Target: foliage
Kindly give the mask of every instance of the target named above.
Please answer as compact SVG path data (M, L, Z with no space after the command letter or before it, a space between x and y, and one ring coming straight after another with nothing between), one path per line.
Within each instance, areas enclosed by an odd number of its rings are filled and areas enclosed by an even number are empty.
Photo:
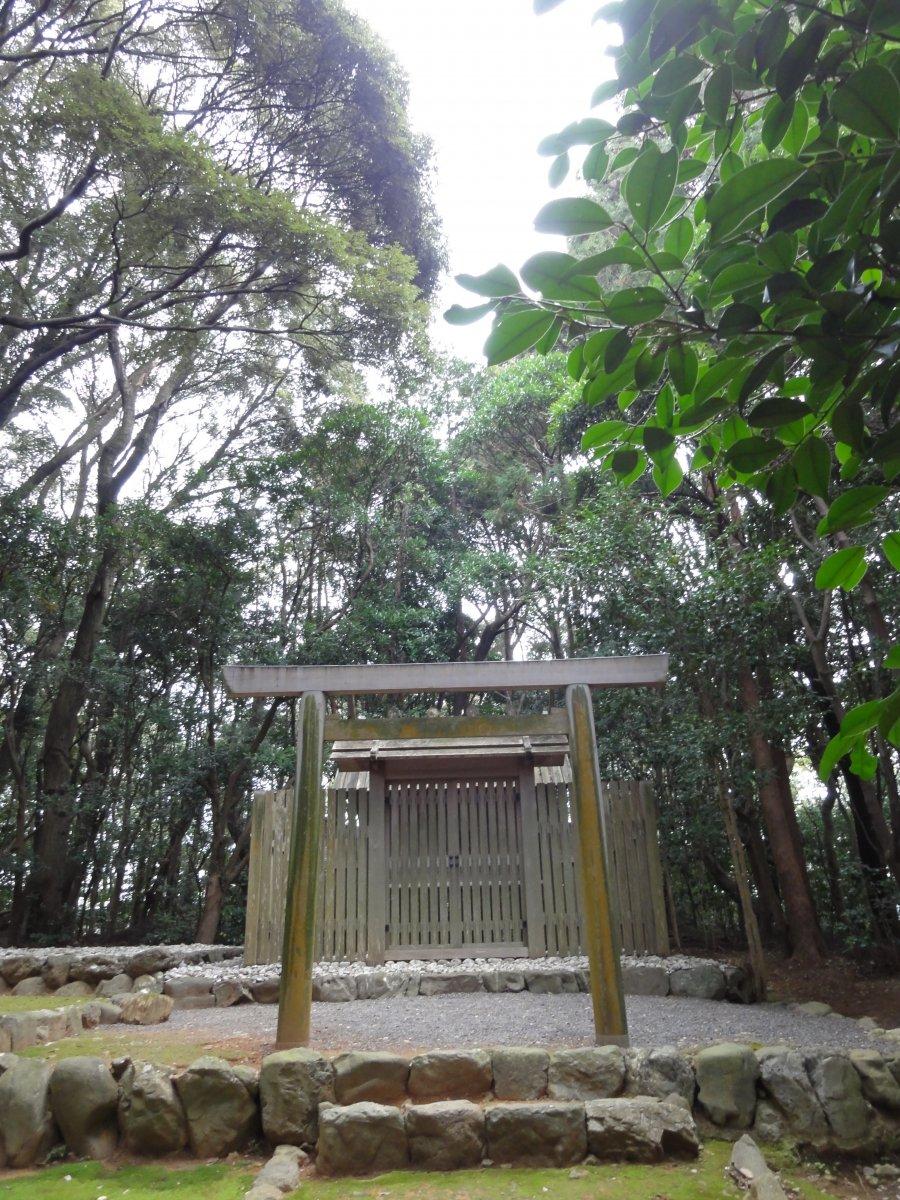
M716 487L759 495L781 516L810 500L819 510L818 534L837 548L817 573L817 587L852 589L875 561L866 545L847 537L885 510L894 515L900 453L895 416L900 384L897 317L899 244L896 209L900 194L900 27L894 5L873 0L771 6L757 0L624 0L604 6L597 15L622 27L622 45L614 51L616 78L596 89L595 104L619 97L624 110L616 122L588 117L543 140L539 151L555 158L552 183L561 182L575 147L586 147L583 178L625 200L627 214L585 197L554 199L537 215L537 229L573 238L575 253L541 252L521 268L521 284L506 266L460 282L489 301L454 320L496 313L485 353L496 364L532 348L544 353L561 339L569 348L569 371L582 385L582 403L597 408L616 398L618 413L586 430L583 446L620 480L630 484L648 472L664 497L678 490L686 474L715 477ZM861 762L870 730L900 746L900 689L848 714L820 764L824 779L843 754ZM640 274L640 283L601 292L596 273L623 264ZM600 233L616 240L599 254L580 255L578 241ZM890 532L881 549L893 567L897 557Z

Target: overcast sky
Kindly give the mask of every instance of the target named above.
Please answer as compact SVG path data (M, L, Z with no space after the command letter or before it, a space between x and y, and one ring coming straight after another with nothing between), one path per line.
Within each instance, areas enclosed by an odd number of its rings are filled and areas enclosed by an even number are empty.
M539 249L561 247L561 240L534 233L533 216L552 195L547 180L548 160L535 154L540 138L589 113L590 96L598 83L612 75L612 64L604 50L618 30L603 23L590 26L598 0L569 0L541 18L533 15L532 0L348 0L390 47L410 78L410 116L413 127L429 135L434 143L438 175L436 200L448 246L451 276L440 298L440 311L454 302L478 303L451 280L459 272L480 273L502 260L514 269ZM479 361L488 323L454 329L437 318L434 339L460 356ZM557 194L578 194L579 184L573 177Z

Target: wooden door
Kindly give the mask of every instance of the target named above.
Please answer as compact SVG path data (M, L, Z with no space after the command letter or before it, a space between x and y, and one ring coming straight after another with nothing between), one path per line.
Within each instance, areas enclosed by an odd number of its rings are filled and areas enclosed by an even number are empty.
M386 911L388 959L441 958L460 956L514 956L527 954L522 885L523 871L521 812L517 778L492 778L450 781L389 781L386 788Z

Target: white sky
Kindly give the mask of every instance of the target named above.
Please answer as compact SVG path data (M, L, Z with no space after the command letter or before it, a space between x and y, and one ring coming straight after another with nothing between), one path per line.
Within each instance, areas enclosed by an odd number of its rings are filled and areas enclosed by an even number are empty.
M562 239L536 234L532 225L537 212L553 195L578 194L581 189L573 175L554 193L546 182L550 160L536 155L539 139L588 114L593 88L613 74L611 59L603 51L619 30L604 23L590 24L599 0L569 0L540 18L534 15L531 0L346 0L386 42L410 77L410 123L433 139L438 174L436 203L443 223L450 263L450 277L439 299L439 313L452 303L477 304L479 299L452 282L459 272L480 273L500 261L515 269L539 249L562 248ZM459 356L478 361L490 325L485 321L466 327L450 327L437 315L434 340Z

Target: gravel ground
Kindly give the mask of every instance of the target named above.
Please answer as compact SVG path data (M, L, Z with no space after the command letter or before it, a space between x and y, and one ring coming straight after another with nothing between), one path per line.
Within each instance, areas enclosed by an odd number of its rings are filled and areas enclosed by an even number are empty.
M523 994L456 994L423 998L398 997L373 1001L313 1004L312 1045L323 1050L360 1049L389 1049L404 1052L424 1049L521 1045L568 1047L594 1044L590 997L582 994ZM834 1016L814 1017L772 1003L750 1006L696 999L628 996L626 1002L632 1045L648 1048L665 1045L688 1047L720 1041L735 1041L762 1044L785 1042L806 1048L879 1048L852 1019ZM176 1011L165 1025L133 1030L149 1038L245 1042L257 1049L271 1045L275 1037L277 1009L274 1005L242 1005L228 1008ZM880 1048L896 1049L896 1045L884 1043Z

